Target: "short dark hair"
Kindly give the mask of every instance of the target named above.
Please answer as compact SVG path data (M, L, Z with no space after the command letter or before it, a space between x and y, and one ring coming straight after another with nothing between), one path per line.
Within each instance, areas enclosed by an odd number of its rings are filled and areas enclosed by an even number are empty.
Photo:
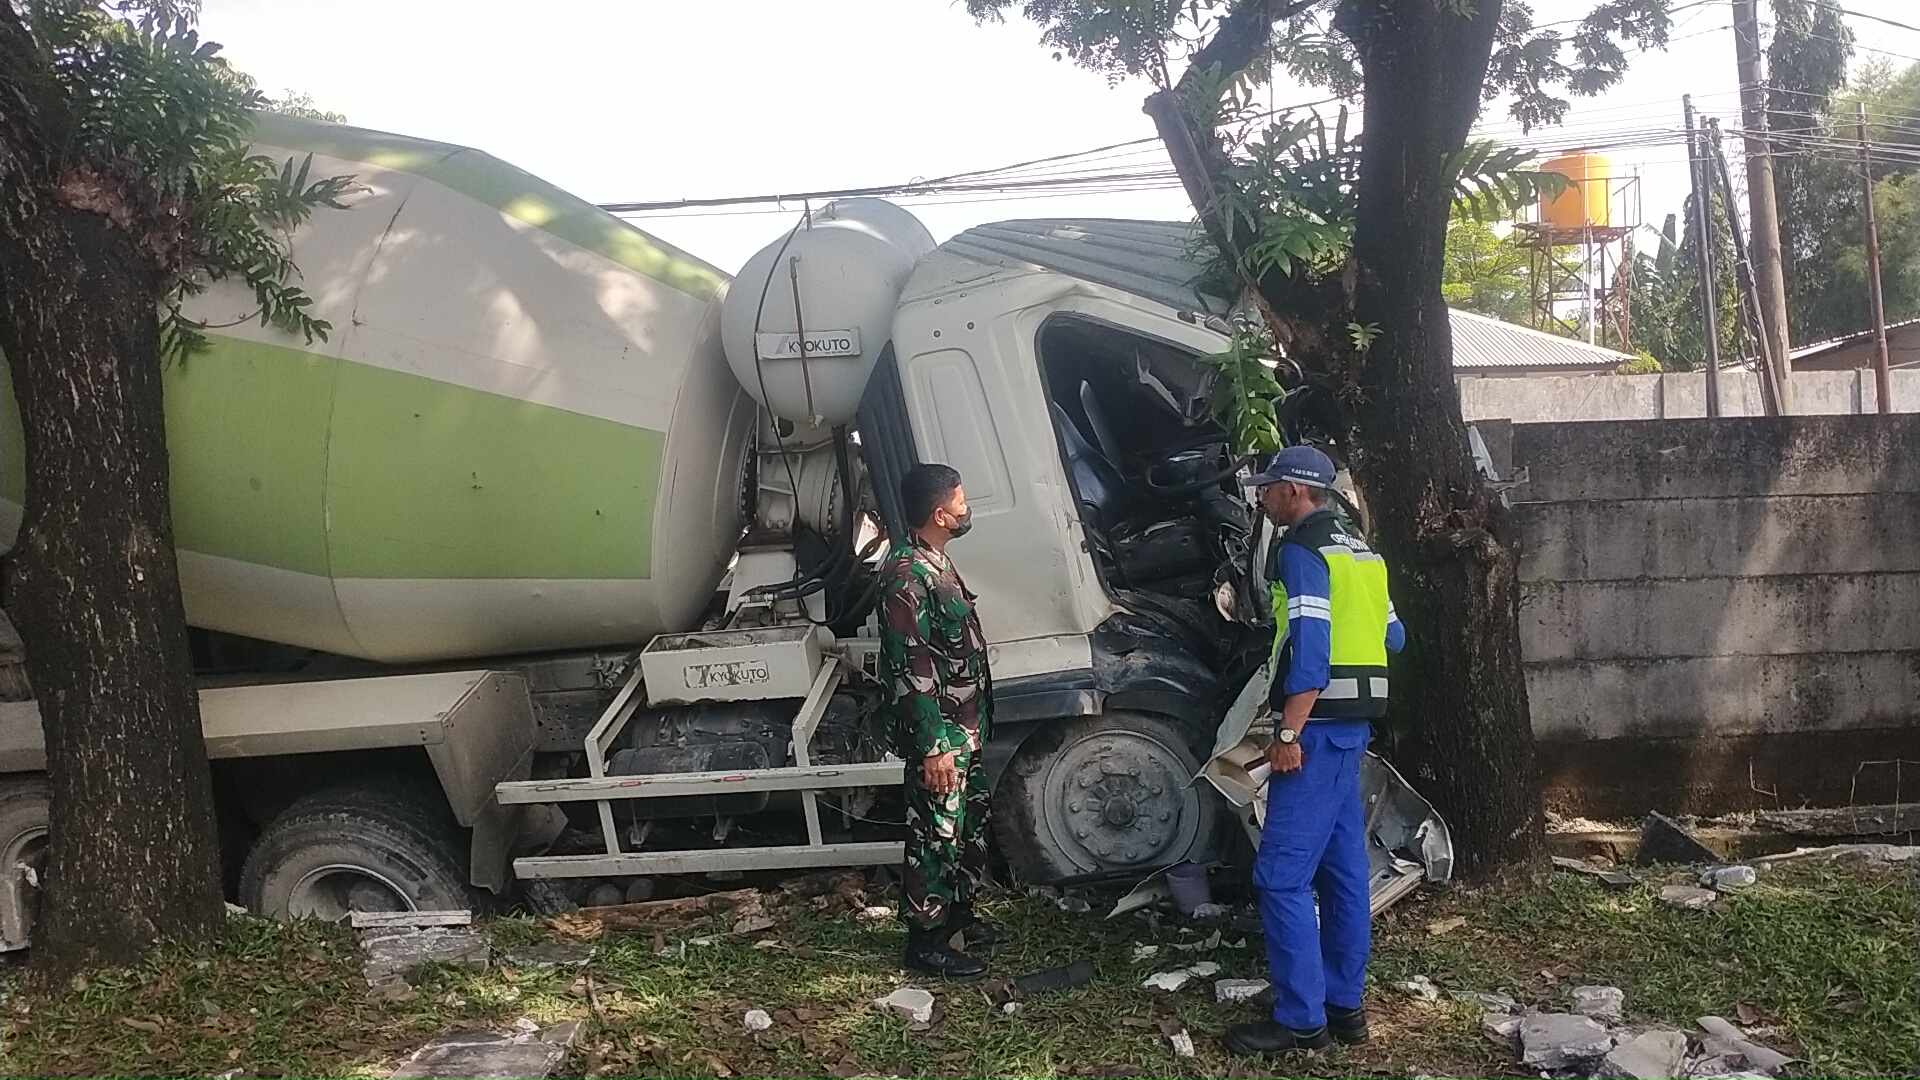
M915 466L906 473L900 484L900 495L907 524L912 528L921 528L930 521L935 510L947 501L961 483L960 473L945 464L930 463Z

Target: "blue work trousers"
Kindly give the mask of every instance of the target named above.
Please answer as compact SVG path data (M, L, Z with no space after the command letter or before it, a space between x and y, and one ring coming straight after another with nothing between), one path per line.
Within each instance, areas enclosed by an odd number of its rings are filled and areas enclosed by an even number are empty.
M1305 758L1301 770L1288 774L1274 773L1268 782L1267 811L1253 877L1258 896L1274 991L1273 1020L1299 1032L1317 1029L1326 1023L1325 1005L1358 1009L1370 950L1369 879L1364 816L1360 792L1360 766L1371 732L1366 720L1315 720L1308 723L1299 741ZM1320 901L1317 927L1314 902L1316 892Z

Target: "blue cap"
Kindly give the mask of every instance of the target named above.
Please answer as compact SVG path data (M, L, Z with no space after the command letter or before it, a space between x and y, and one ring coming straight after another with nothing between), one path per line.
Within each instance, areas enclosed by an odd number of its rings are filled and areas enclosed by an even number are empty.
M1275 454L1263 471L1241 481L1244 487L1258 487L1285 481L1316 488L1331 489L1334 483L1335 467L1330 458L1317 448L1305 445L1294 445L1283 448Z

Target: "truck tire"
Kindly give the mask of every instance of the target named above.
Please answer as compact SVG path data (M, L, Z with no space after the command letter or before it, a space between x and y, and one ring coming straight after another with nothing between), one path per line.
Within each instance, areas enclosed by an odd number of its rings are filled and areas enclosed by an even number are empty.
M36 776L0 780L0 952L27 948L38 906L38 875L44 867L44 856L49 818L49 797L44 778Z
M1139 871L1141 877L1179 861L1215 859L1223 847L1232 821L1224 801L1204 786L1188 784L1200 766L1186 734L1172 721L1147 713L1115 712L1046 725L1023 743L996 789L993 807L995 833L1004 858L1024 882L1047 883L1087 875Z
M340 922L353 911L477 910L478 894L468 886L468 842L445 808L416 793L355 788L320 791L298 799L264 829L242 867L239 894L242 904L259 915L284 921L307 917Z

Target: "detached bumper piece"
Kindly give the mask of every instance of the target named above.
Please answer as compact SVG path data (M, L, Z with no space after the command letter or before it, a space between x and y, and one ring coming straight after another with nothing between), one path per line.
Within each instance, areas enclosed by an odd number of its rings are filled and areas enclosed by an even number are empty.
M1369 751L1362 760L1361 785L1367 820L1371 912L1376 915L1425 883L1440 884L1450 880L1453 867L1453 848L1449 828L1433 808L1386 760ZM1266 778L1265 749L1271 739L1271 719L1254 720L1269 691L1270 677L1264 669L1256 673L1237 698L1218 731L1214 752L1195 780L1205 779L1233 806L1257 851L1264 822Z

